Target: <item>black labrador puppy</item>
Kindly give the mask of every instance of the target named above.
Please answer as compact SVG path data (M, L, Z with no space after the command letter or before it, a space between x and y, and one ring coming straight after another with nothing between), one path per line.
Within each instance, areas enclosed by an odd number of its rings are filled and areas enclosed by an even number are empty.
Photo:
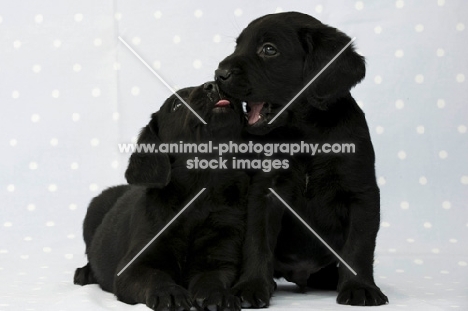
M83 226L88 264L76 270L74 282L81 285L97 283L105 290L114 293L119 300L131 304L142 303L155 310L189 310L192 306L198 309L240 310L240 300L229 291L239 274L245 226L245 213L249 177L243 171L188 169L187 162L194 154L173 153L133 153L126 174L128 180L141 186L123 185L107 189L90 203ZM215 83L210 82L199 87L183 89L177 93L206 121L206 126L174 95L167 99L159 111L153 114L150 122L140 133L138 143L142 144L185 143L203 143L229 140L237 141L245 122L240 102L221 96ZM159 237L124 270L127 265L202 188L207 188ZM214 155L202 153L195 156L211 161Z
M365 59L356 53L353 46L348 47L274 122L268 124L288 102L351 40L348 36L308 15L295 12L288 12L263 16L250 23L238 37L235 51L221 62L215 76L222 91L247 103L249 139L266 142L302 140L317 143L349 143L355 145L355 152L350 154L319 153L314 156L295 156L290 159L290 170L256 174L253 178L248 201L248 218L242 275L235 288L244 306L263 307L268 305L274 286L273 277L282 277L301 286L338 289L337 303L353 305L382 305L389 301L375 284L373 276L373 258L380 217L380 201L374 166L374 152L364 114L350 94L350 89L365 77ZM356 271L356 276L344 265L290 213L285 211L284 205L267 189L272 188Z

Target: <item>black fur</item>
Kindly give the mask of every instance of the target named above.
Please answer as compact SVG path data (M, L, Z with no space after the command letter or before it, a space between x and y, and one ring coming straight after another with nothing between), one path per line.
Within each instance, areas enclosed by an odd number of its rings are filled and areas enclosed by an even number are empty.
M142 303L155 310L188 310L193 306L199 310L217 308L221 310L240 310L240 301L229 291L237 278L240 269L242 241L244 237L246 200L249 178L246 173L239 171L221 170L217 171L189 170L186 166L186 160L195 154L168 154L142 153L132 155L126 175L129 182L141 185L124 185L108 189L91 201L83 226L89 264L76 270L74 282L81 285L97 283L105 290L114 293L119 300L131 304ZM182 141L188 143L239 139L244 122L240 102L231 99L229 106L215 107L221 96L215 83L207 83L200 87L184 89L178 92L208 124L204 125L174 96L170 97L158 112L154 113L149 124L140 133L138 142L156 144ZM203 187L207 188L173 224L165 230L120 276L116 276L133 258ZM197 154L198 157L211 158L210 154Z
M291 12L264 16L252 22L239 35L234 53L223 60L216 72L216 79L222 91L247 102L250 108L247 139L265 142L292 141L302 140L317 143L355 143L355 154L319 154L313 157L306 155L290 157L290 170L256 174L253 178L248 199L248 217L242 274L235 288L238 296L242 298L244 306L261 307L268 306L274 287L273 277L284 277L302 287L338 288L337 303L355 305L379 305L387 303L388 299L375 284L373 277L373 258L380 217L380 199L374 171L374 152L364 114L350 94L350 89L365 77L365 63L363 57L357 54L351 45L299 98L269 126L268 122L351 40L345 34L320 22L309 15ZM268 189L272 187L328 244L332 246L357 273L355 277L342 263L336 268L338 261L329 250L298 221ZM261 106L261 119L252 111Z

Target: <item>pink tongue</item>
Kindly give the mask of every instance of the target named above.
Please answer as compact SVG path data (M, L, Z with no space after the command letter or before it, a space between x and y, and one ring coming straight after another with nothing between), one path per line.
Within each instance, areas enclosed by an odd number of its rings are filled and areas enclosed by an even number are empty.
M222 107L230 105L230 102L228 100L222 99L223 100L219 100L215 105L215 107Z
M251 125L256 123L260 118L260 114L262 107L263 109L264 102L248 102L249 108L250 106L250 110L248 113L248 123Z

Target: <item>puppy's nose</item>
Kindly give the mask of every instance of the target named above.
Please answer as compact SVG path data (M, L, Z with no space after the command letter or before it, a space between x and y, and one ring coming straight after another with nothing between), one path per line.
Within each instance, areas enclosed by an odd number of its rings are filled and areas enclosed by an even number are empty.
M214 82L208 82L203 84L203 89L208 92L212 92L212 91L216 90L217 86Z
M231 75L231 71L223 69L219 69L215 70L215 78L218 82L220 80L224 81L228 79Z

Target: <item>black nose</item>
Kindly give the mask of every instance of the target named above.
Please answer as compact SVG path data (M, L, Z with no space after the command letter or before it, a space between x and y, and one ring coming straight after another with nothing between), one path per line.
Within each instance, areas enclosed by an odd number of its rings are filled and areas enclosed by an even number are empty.
M215 77L217 81L221 80L223 81L229 79L229 78L231 75L231 71L223 69L218 69L216 70L215 71Z
M203 89L208 92L216 91L217 89L217 85L213 82L208 82L203 84Z

